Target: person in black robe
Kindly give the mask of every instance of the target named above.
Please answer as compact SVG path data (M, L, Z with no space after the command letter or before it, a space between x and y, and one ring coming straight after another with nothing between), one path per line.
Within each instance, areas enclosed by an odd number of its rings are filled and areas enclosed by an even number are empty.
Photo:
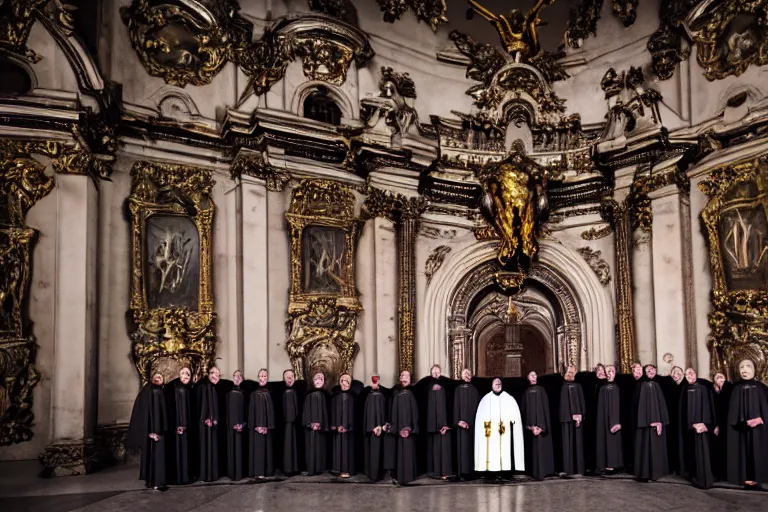
M126 445L141 450L140 477L146 482L146 486L157 490L166 487L166 468L165 437L168 424L166 407L163 390L163 376L159 374L154 374L150 383L144 386L139 393L135 401L130 421Z
M208 483L219 479L219 438L218 433L219 411L219 399L216 386L219 382L220 372L216 366L210 368L208 376L197 383L195 387L196 393L196 403L199 408L198 422L199 442L199 479Z
M542 480L548 476L554 474L554 457L550 419L550 413L549 400L545 389L538 384L538 375L533 371L528 374L527 378L530 385L524 392L522 402L522 413L524 425L525 453L525 466L529 471L532 477L538 480Z
M363 424L365 438L364 451L364 456L365 473L370 480L375 482L381 479L383 464L383 453L385 430L387 426L387 400L379 385L379 376L375 374L372 378L372 386L365 400Z
M243 457L246 453L244 441L245 436L244 433L246 426L246 410L245 395L240 386L243 381L242 371L238 370L233 373L233 381L234 385L233 389L228 392L226 405L227 415L227 427L228 431L227 442L227 448L228 476L233 481L237 481L242 480L245 476L246 464Z
M463 382L454 390L453 424L456 430L456 443L457 473L461 480L474 472L474 435L475 419L480 399L476 387L471 383L472 375L468 368L463 368L461 376Z
M325 378L323 373L317 372L313 377L314 389L306 396L302 416L302 423L305 429L305 447L306 473L310 475L323 474L327 469L327 449L326 438L330 425L328 411L328 399L327 392L323 389Z
M273 452L273 432L276 426L274 407L271 393L267 386L268 382L268 370L261 368L258 373L258 387L251 392L249 399L247 423L249 431L249 444L250 448L249 467L249 476L253 478L266 478L274 475Z
M714 377L713 390L713 394L715 409L715 416L717 424L717 433L713 439L712 464L713 473L716 479L723 481L727 480L727 442L728 422L728 416L731 393L733 384L727 381L723 373L716 373Z
M561 429L563 456L563 470L566 475L584 475L585 465L582 423L586 412L586 406L581 385L575 382L576 368L569 365L564 376L565 380L561 389L559 418L561 425Z
M354 420L355 416L354 397L351 391L352 380L350 374L344 373L340 376L339 383L340 389L332 398L330 428L333 433L333 445L332 472L343 478L348 478L355 473L355 454L354 450L355 438Z
M710 457L712 434L718 434L715 418L714 402L711 389L698 380L696 371L689 367L685 372L686 381L682 386L679 408L679 420L680 474L691 481L695 486L706 489L711 488L714 482Z
M622 425L625 425L624 432L622 438L624 445L624 465L627 472L634 473L635 436L637 431L637 413L639 394L642 382L644 379L644 370L640 363L636 362L631 365L631 376L623 375L618 375L616 380L622 391Z
M282 418L282 470L285 475L289 476L299 472L296 425L300 423L299 412L299 403L297 391L294 387L295 379L294 371L289 369L283 372L283 380L285 385L285 389L282 395L281 406Z
M411 380L410 372L404 370L400 375L400 384L394 388L391 406L391 428L396 438L396 460L395 477L398 485L405 485L416 479L417 475L416 440L419 428L419 413L416 399L410 388Z
M768 390L764 384L755 380L755 366L751 360L744 360L739 363L739 375L741 379L734 384L729 408L727 442L727 461L728 481L733 484L750 488L760 488L762 484L768 484L768 426Z
M669 422L668 410L661 387L654 379L656 375L656 367L652 365L645 365L645 379L641 379L636 417L634 469L635 477L642 481L657 480L669 473L667 454L667 433Z
M667 430L672 434L667 437L668 447L668 457L670 474L681 474L680 461L680 456L679 433L680 429L679 420L679 407L682 389L685 380L684 371L678 366L673 366L668 377L662 377L660 382L669 413L670 423Z
M602 363L598 363L595 367L593 372L579 372L576 377L576 381L581 384L586 404L586 414L582 422L584 441L585 463L585 468L586 474L594 474L596 465L596 425L598 401L600 390L607 382L605 367Z
M168 443L166 450L168 455L167 459L169 464L169 480L173 483L179 485L190 483L192 479L192 472L189 441L191 437L191 431L194 425L192 418L193 405L190 386L191 378L191 371L189 367L184 367L180 370L179 377L165 387L166 404L169 415L169 431L173 433L173 442Z
M452 474L451 443L447 392L444 384L441 378L441 369L439 365L434 365L430 371L430 377L425 381L428 386L426 405L427 460L427 475L445 480Z
M595 474L611 473L623 467L623 447L621 431L621 391L615 382L616 368L611 365L605 369L607 381L599 390L595 424L596 428Z

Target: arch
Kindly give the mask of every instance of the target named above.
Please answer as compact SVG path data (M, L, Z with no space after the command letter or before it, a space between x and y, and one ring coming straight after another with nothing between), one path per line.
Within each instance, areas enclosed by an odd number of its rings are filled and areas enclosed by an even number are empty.
M539 260L534 264L528 279L546 288L558 300L564 316L558 335L577 355L577 366L585 370L594 362L615 361L615 336L613 299L609 291L602 286L594 273L579 254L553 239L542 239L540 243ZM450 346L469 334L461 309L464 299L457 301L456 293L465 277L476 268L493 261L496 256L497 242L489 241L471 245L450 254L435 275L427 288L420 323L419 343L416 356L417 371L424 372L430 361L441 361L451 367L462 362L452 360ZM492 275L488 275L482 283L491 284ZM476 284L476 291L480 291L480 284Z
M342 116L342 120L355 118L353 105L351 101L339 87L326 82L314 80L316 81L307 81L296 88L291 100L290 111L300 117L304 117L304 102L310 95L318 91L322 88L326 90L328 95L336 104L341 110Z
M28 61L22 58L12 54L5 54L0 60L0 76L11 79L9 84L6 79L0 88L3 94L27 94L31 91L37 88L37 77Z

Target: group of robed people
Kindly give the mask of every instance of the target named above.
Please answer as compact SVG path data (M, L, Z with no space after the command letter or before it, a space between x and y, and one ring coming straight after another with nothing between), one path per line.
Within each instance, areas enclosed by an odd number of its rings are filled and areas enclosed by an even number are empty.
M332 473L343 479L362 472L373 482L389 474L395 482L404 486L423 474L445 480L525 473L538 480L554 475L604 475L626 470L641 481L655 480L672 473L686 477L696 485L707 489L718 479L740 486L757 487L768 483L768 387L756 380L753 362L746 360L739 364L739 380L732 385L719 373L713 383L697 377L695 370L675 368L669 377L658 376L654 365L633 365L631 374L617 375L614 367L598 365L594 372L579 372L569 366L564 376L528 374L527 378L475 378L465 368L459 381L445 378L436 364L429 375L412 386L410 372L401 372L399 384L390 389L381 386L376 375L368 388L345 373L329 392L322 372L314 374L310 383L295 380L293 370L285 370L282 382L269 382L266 369L259 370L258 381L244 380L241 371L234 372L232 381L221 379L217 367L193 385L189 368L182 368L179 378L165 385L159 373L140 392L133 407L127 445L141 449L140 477L152 488L198 481L215 481L224 475L235 481L247 478L270 479L278 468L283 475Z

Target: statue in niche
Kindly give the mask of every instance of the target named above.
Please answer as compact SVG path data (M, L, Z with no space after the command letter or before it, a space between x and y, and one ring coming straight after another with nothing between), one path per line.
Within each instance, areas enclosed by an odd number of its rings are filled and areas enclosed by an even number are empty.
M719 225L722 254L727 286L731 290L763 290L768 289L768 213L768 194L761 179L757 182L753 181L736 184L726 195Z
M538 26L544 24L538 14L547 6L552 4L555 0L537 0L535 4L528 12L524 13L518 9L511 9L508 15L495 14L483 6L476 0L470 0L466 18L470 19L477 13L493 24L497 31L501 42L508 54L513 57L516 62L525 62L539 53L541 49L537 32Z
M302 284L302 288L305 293L339 293L344 283L343 272L345 245L345 232L341 229L322 226L309 226L304 231L302 244L303 250L303 259L302 266L304 273Z
M160 215L151 217L147 223L147 296L150 308L179 308L198 309L199 243L196 227L190 219L178 216Z

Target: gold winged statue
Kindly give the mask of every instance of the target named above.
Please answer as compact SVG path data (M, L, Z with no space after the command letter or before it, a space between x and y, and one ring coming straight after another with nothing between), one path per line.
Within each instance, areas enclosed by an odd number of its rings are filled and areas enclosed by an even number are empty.
M537 26L545 24L539 17L540 12L547 6L552 4L556 0L537 0L535 4L526 14L515 8L510 10L509 15L495 14L483 6L476 0L468 0L470 6L466 17L470 18L476 13L492 23L496 29L502 44L507 52L518 62L524 62L538 54L540 50L540 46L537 31Z

